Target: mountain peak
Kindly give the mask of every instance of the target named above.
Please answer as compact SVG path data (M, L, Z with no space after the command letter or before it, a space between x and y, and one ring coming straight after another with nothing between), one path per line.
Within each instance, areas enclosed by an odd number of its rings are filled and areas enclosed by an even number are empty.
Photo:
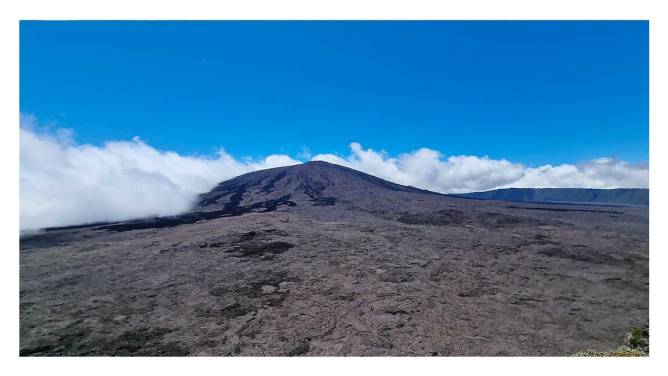
M408 186L399 185L347 167L323 161L311 161L298 165L275 168L248 173L220 183L211 192L201 195L195 209L197 211L205 211L220 210L233 211L240 207L246 210L260 209L270 211L282 206L293 207L331 206L341 202L351 202L363 196L385 196L400 192L431 194L435 193Z

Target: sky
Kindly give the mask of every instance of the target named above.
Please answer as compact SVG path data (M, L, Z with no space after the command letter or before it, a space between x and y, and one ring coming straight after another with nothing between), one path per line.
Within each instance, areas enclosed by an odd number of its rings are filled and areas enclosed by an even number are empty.
M275 153L346 153L351 142L395 154L426 147L451 155L466 154L505 158L533 166L549 163L573 163L605 156L635 162L648 161L648 22L464 22L22 22L20 36L20 110L43 121L74 130L78 142L96 144L138 136L157 148L185 154L211 155L219 146L235 156L258 157Z
M396 182L449 194L509 187L647 187L649 179L648 22L605 22L81 22L50 22L22 21L20 27L20 227L24 229L174 214L188 210L196 196L222 180L247 172L319 159L345 165Z

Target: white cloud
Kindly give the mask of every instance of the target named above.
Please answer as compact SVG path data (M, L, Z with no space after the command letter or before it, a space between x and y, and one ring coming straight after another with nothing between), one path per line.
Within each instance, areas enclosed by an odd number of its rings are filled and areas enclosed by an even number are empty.
M321 154L314 156L312 160L321 160L346 166L398 183L444 193L459 193L513 187L532 187L555 188L573 187L580 188L619 188L623 187L646 188L649 183L649 173L647 164L635 164L608 158L602 158L578 164L547 165L533 168L503 159L497 160L486 157L468 156L464 155L445 157L438 151L425 148L392 157L383 152L365 149L358 143L350 143L350 156L344 157L331 154Z
M20 128L20 229L29 229L104 221L122 220L157 215L172 215L188 210L198 194L209 190L220 181L251 171L300 163L285 155L271 155L262 160L240 162L221 150L215 158L188 156L157 150L137 138L130 141L107 142L103 146L77 145L66 132L50 132L35 127L27 120L27 126Z
M286 155L272 155L260 160L235 159L222 149L215 157L183 156L173 152L157 150L136 137L129 141L112 141L100 146L76 144L69 130L41 128L31 116L22 116L20 134L20 228L29 229L104 221L123 220L158 215L172 215L188 210L198 194L208 191L219 182L250 171L302 163ZM315 155L311 160L323 160L357 169L394 182L445 193L458 193L508 187L580 187L603 188L648 186L648 167L607 158L602 158L579 164L548 165L532 168L513 162L474 156L455 156L445 157L438 151L424 148L393 157L383 152L363 148L359 143L351 143L350 155L343 157L331 154Z

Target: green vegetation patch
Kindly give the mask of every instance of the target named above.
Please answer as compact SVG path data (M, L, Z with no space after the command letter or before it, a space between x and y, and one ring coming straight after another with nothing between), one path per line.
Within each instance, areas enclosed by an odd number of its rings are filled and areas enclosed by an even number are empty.
M586 350L572 355L574 356L581 357L626 357L649 356L649 326L647 323L644 327L631 329L631 332L627 333L625 337L624 344L615 350L605 351Z

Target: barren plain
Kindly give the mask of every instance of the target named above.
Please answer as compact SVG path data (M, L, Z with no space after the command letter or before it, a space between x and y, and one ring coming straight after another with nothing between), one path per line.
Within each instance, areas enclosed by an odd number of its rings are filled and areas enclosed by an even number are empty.
M192 212L173 217L52 229L20 238L20 355L89 355L340 356L399 355L427 356L516 355L567 355L587 349L606 350L620 343L625 333L648 322L648 211L647 207L528 204L455 198L390 183L354 170L322 162L255 172L227 181L200 197Z

